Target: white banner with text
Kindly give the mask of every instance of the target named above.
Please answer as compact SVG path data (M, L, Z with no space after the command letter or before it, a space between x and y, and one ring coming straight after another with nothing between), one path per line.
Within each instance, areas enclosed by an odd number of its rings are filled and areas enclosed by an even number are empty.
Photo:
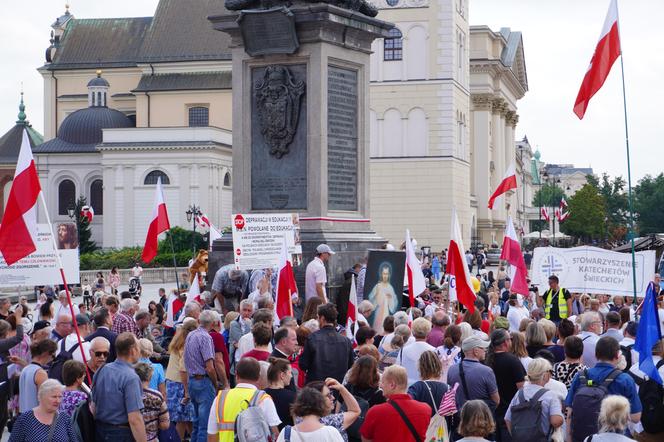
M294 266L298 265L302 252L300 240L299 214L232 214L232 231L235 268L242 270L248 270L270 268L278 265L284 241L293 261Z

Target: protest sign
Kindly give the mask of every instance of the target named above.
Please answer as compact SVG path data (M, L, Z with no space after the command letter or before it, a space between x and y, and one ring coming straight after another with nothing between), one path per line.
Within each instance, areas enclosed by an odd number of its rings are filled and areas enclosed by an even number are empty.
M8 267L4 259L0 257L0 287L48 285L58 284L61 279L59 268L52 244L50 229L48 224L37 224L38 230L36 245L37 250L31 254ZM79 264L78 239L76 225L72 222L56 223L56 243L63 263L66 279L69 284L76 284L80 283Z
M297 265L301 259L302 249L300 242L299 225L299 216L295 214L232 214L232 230L235 269L246 270L272 268L278 264L284 240L289 253L293 258L293 266Z
M632 258L630 253L615 252L594 247L586 246L566 249L549 247L535 247L531 270L531 278L533 283L541 287L547 287L549 276L554 275L558 276L560 286L574 292L597 294L628 295L633 294ZM655 271L655 251L642 251L635 254L636 280L637 294L641 295L645 293L648 283L653 278Z

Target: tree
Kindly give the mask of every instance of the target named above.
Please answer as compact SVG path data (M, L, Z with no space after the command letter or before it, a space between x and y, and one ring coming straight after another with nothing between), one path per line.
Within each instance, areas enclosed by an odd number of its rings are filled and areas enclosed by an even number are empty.
M173 248L175 249L175 253L179 253L193 250L192 237L193 231L187 230L176 226L171 228L164 238L159 242L158 249L158 253L172 253L171 240L171 235L173 240ZM208 249L207 244L202 234L197 231L195 234L195 238L196 252L200 249Z
M82 208L87 205L87 199L83 196L79 196L75 205L75 220L78 232L79 246L79 253L82 254L93 252L98 249L98 247L95 242L90 239L92 234L88 218L81 215Z
M629 211L628 196L625 191L626 183L622 176L615 177L612 181L608 175L604 172L598 186L599 192L604 200L607 218L607 231L613 240L622 240L626 234L629 217Z
M591 184L586 184L570 198L568 202L569 217L561 225L561 231L566 234L576 237L587 243L594 239L603 239L606 231L606 210L603 196L599 194L599 189Z
M563 189L557 185L549 184L544 184L538 189L533 198L533 207L558 207L562 199L565 195Z
M634 191L634 210L638 220L637 224L639 235L642 236L653 233L659 233L664 232L664 174L660 173L656 178L649 175L640 180Z

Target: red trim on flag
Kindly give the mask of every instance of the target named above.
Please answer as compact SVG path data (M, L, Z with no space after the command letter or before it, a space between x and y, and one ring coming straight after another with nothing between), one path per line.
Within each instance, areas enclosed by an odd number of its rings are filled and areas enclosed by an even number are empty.
M160 203L157 209L157 216L151 222L149 226L142 254L142 260L146 263L151 262L157 254L158 244L158 236L165 231L170 229L168 217L165 203Z

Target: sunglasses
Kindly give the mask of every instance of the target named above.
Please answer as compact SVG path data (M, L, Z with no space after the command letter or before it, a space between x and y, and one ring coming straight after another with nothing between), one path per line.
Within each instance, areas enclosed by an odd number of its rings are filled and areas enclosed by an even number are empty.
M109 352L99 351L94 351L95 357L103 357L108 358L109 354Z

